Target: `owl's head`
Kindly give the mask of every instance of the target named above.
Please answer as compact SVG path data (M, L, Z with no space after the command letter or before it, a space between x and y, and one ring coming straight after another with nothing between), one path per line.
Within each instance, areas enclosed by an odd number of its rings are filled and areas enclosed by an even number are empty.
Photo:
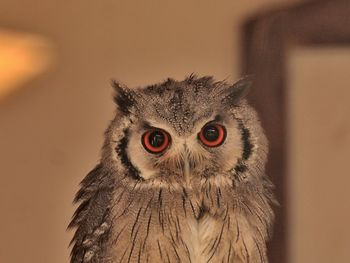
M246 103L245 96L251 85L250 79L245 78L232 85L222 81L216 81L211 77L197 77L192 75L181 82L170 79L162 83L142 88L132 89L114 82L116 92L115 99L118 108L116 116L107 131L107 137L103 153L103 160L113 169L138 180L163 181L171 180L189 182L196 178L203 178L214 177L218 175L231 177L235 174L243 173L248 170L254 171L266 161L266 141L254 110Z

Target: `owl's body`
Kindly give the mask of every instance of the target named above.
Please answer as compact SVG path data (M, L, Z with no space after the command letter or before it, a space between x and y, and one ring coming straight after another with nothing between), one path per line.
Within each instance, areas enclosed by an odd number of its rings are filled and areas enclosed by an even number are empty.
M230 263L267 262L266 246L273 218L273 214L270 205L273 200L270 190L271 186L264 173L267 150L267 143L255 112L246 102L244 96L249 81L242 80L231 87L224 82L215 82L209 77L197 78L192 76L180 82L171 80L141 89L131 90L116 84L118 111L107 131L100 164L83 180L81 189L76 196L76 201L81 202L70 225L78 228L73 239L72 263L93 262L107 263L124 262L179 262L184 263L225 262Z

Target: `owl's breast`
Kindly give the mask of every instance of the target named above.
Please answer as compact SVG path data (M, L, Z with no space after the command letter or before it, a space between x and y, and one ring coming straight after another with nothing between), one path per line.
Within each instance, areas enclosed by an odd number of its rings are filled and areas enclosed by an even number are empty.
M215 233L218 224L215 219L209 216L205 216L200 220L193 219L189 219L186 223L188 227L188 231L183 233L183 239L187 246L189 251L191 262L207 262L209 258L208 257L208 253L206 253L207 248L209 248L213 238L213 233Z
M228 191L218 185L213 183L209 192L204 188L180 188L176 191L168 187L164 187L152 191L148 189L135 187L130 189L117 188L114 195L112 211L113 221L110 239L106 248L106 258L112 260L107 262L135 263L140 262L170 262L193 263L216 262L240 262L241 254L245 255L256 246L251 237L253 233L245 217L233 210L231 205L232 199Z
M229 255L229 253L233 253L231 245L232 245L231 239L232 239L234 235L231 231L227 231L227 222L223 221L208 214L205 214L200 220L195 219L191 219L186 222L189 231L184 233L183 234L183 239L187 246L189 251L191 262L199 263L206 262L231 262L230 259L233 260L233 254Z

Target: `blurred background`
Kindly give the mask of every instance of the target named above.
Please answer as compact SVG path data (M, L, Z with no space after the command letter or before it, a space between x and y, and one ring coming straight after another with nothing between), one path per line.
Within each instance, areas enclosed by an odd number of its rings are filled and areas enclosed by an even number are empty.
M203 75L207 74L233 82L245 73L250 73L251 65L260 60L270 66L277 61L283 66L264 74L263 85L257 85L252 101L261 112L263 124L271 141L273 158L269 162L269 170L277 186L276 190L281 206L277 208L278 220L274 238L270 245L271 263L327 263L331 262L348 263L350 256L350 176L348 167L350 152L350 35L340 27L334 30L331 23L347 26L344 14L350 15L348 1L256 0L252 1L234 0L207 1L201 0L154 0L142 1L108 0L43 1L35 0L0 0L0 248L0 262L8 263L31 262L60 263L69 261L68 245L72 235L66 228L75 209L71 202L81 180L98 161L104 130L114 111L110 81L113 77L131 87L159 82L169 77L181 79L193 72ZM289 31L293 24L277 22L282 17L282 21L298 20L303 25L316 25L320 41L311 38L292 37L283 33ZM289 10L306 11L301 20L291 16ZM317 12L320 6L327 2L321 17ZM258 58L278 50L266 60ZM265 31L279 25L277 32ZM271 34L279 40L270 43ZM333 21L318 24L333 16ZM280 83L276 89L271 89L276 83ZM255 34L250 33L252 23ZM314 5L310 12L309 1Z

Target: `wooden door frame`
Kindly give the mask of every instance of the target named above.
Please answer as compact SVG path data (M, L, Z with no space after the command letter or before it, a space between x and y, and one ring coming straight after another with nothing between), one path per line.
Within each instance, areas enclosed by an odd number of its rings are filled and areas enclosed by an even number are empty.
M270 263L287 263L289 258L288 253L288 189L287 185L288 169L288 117L287 113L288 105L288 74L287 70L288 62L288 53L291 48L303 46L329 46L350 45L350 0L315 0L305 2L291 7L263 12L254 15L246 20L242 27L242 53L241 62L243 75L250 74L254 75L255 85L249 96L249 100L257 109L270 143L270 152L267 167L267 172L276 186L275 192L280 205L275 209L276 221L274 228L274 235L269 245L269 257Z

